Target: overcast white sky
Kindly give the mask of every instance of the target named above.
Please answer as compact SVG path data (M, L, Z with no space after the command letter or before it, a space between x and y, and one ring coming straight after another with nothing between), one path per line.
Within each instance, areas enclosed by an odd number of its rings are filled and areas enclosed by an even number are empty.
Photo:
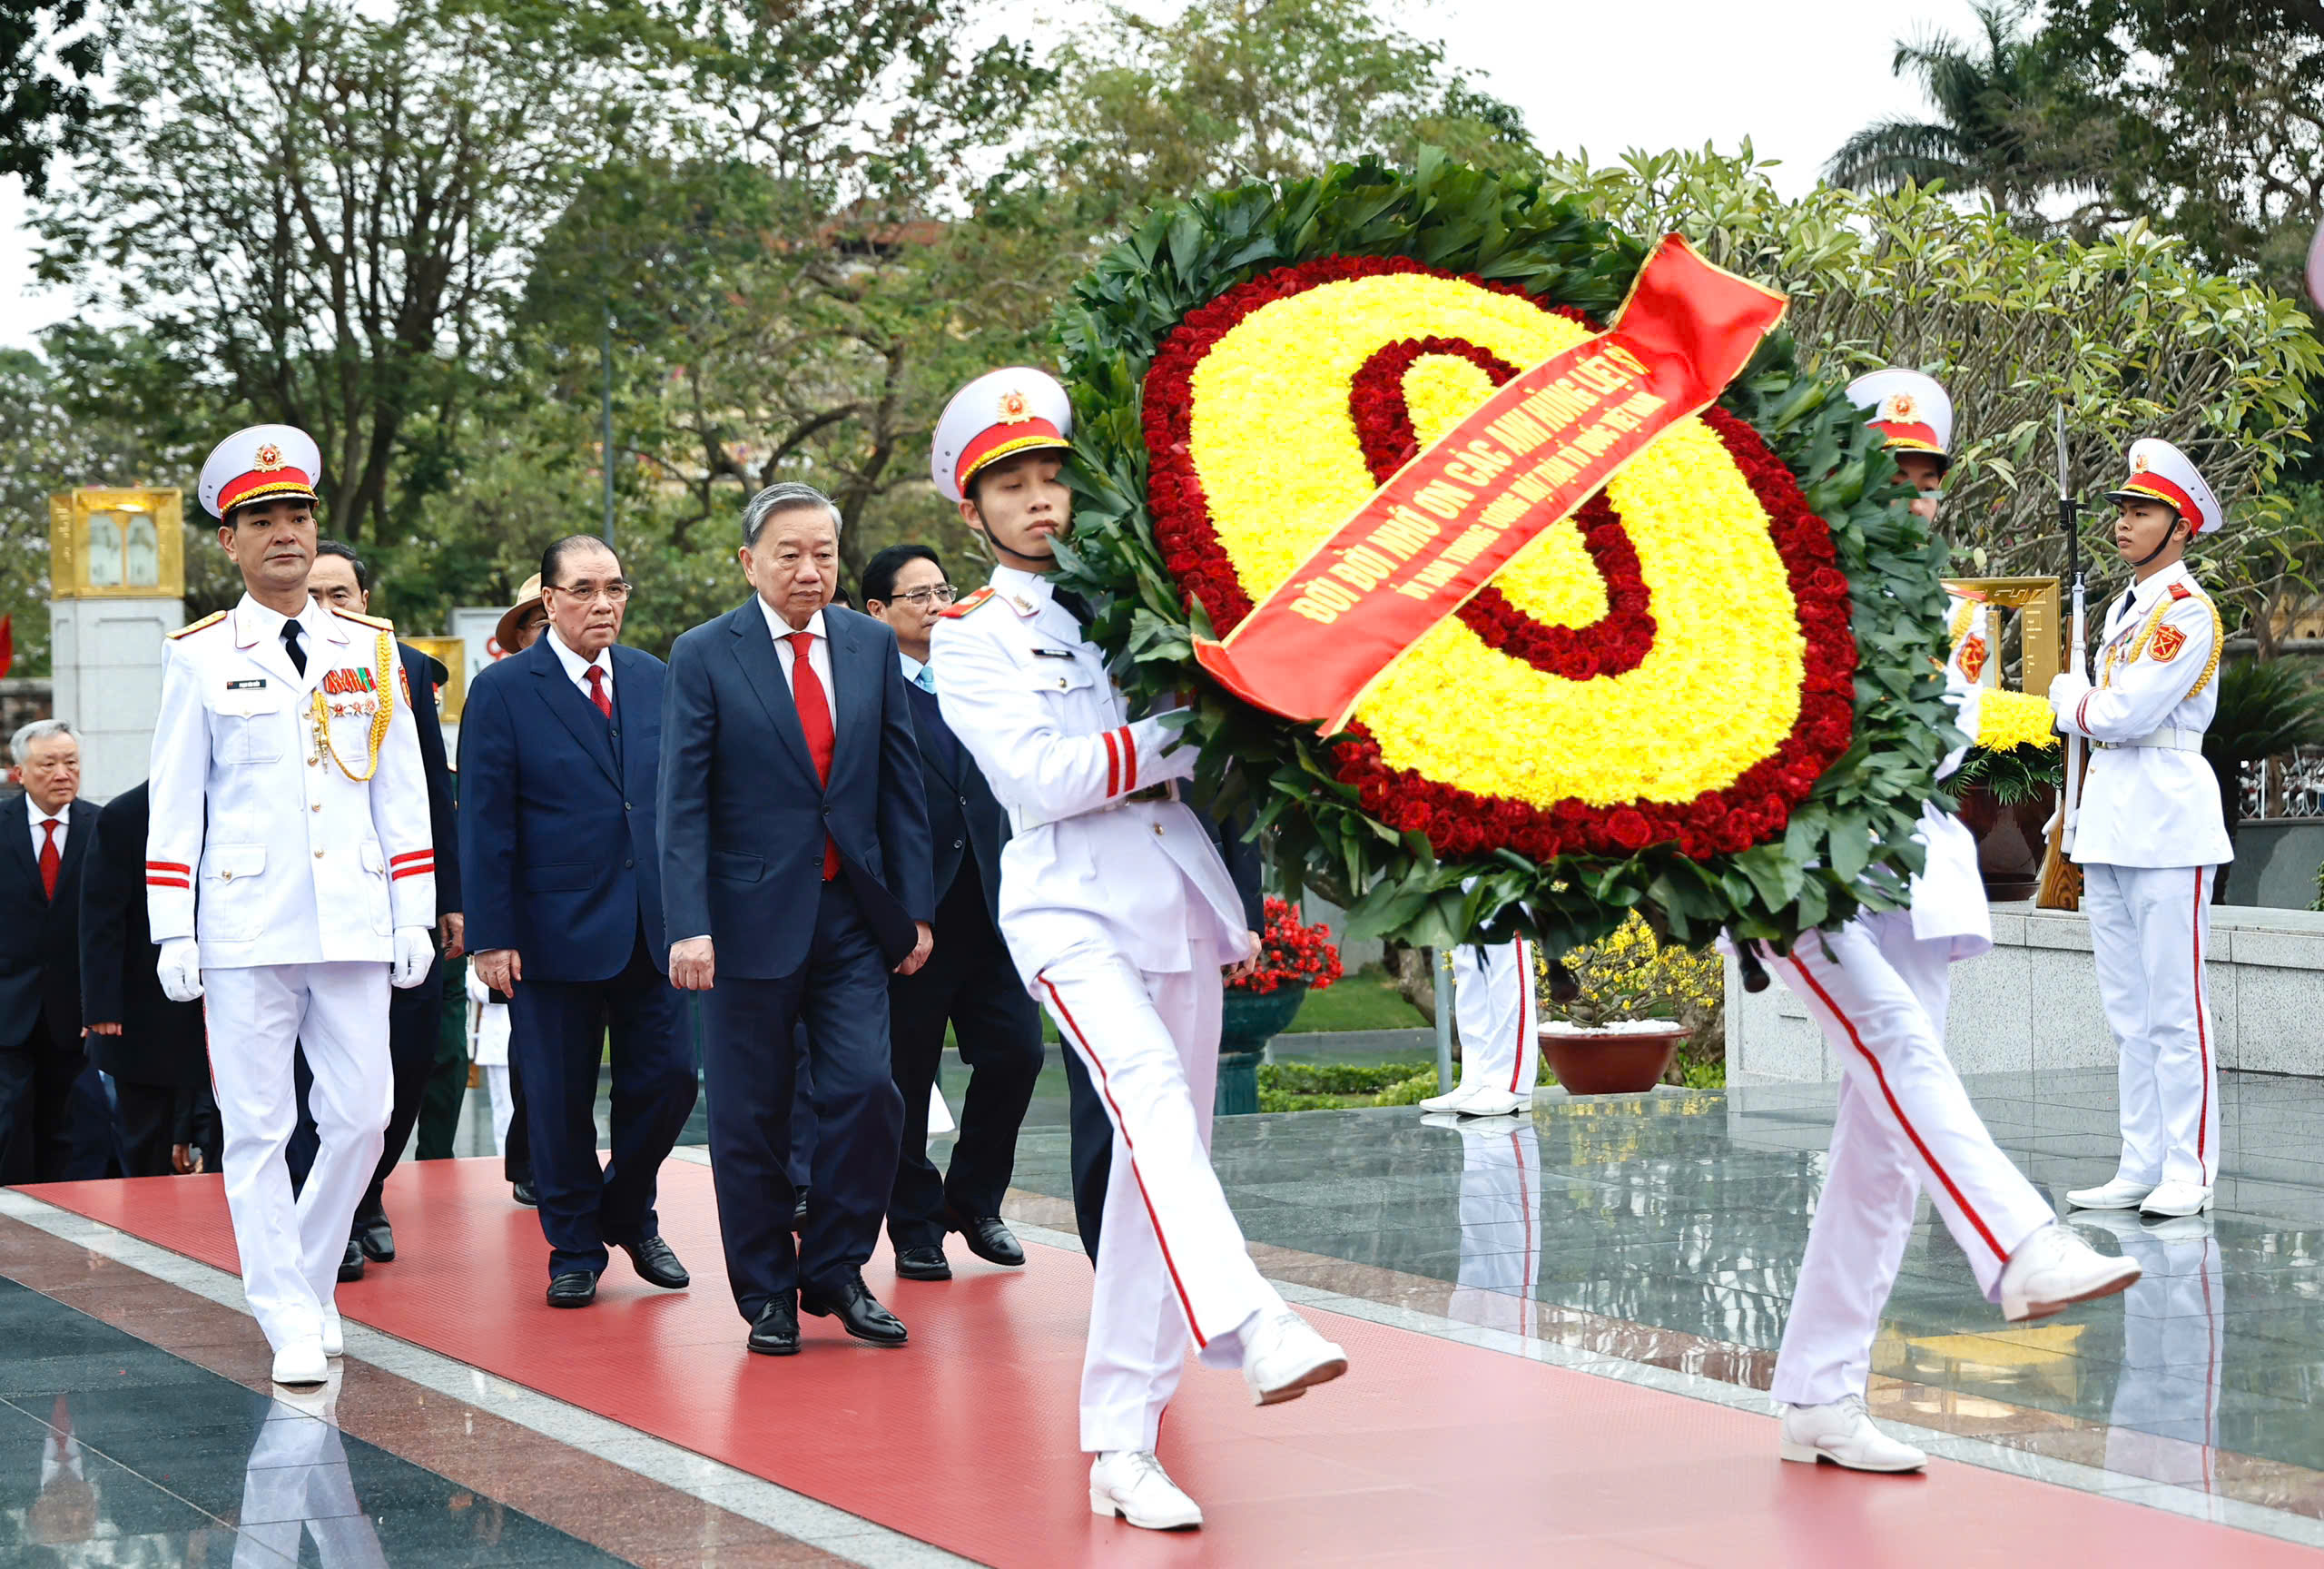
M1774 177L1788 193L1807 190L1824 159L1851 133L1877 116L1924 113L1917 87L1889 74L1895 40L1935 29L1965 35L1974 25L1967 0L1620 0L1612 6L1566 0L1426 0L1403 7L1409 26L1443 38L1453 64L1474 73L1493 94L1520 106L1539 144L1561 152L1585 148L1600 162L1611 161L1627 149L1716 144L1730 150L1748 135L1760 155L1783 161ZM19 182L0 178L0 346L28 346L40 330L69 313L70 299L32 288L32 238L21 228L26 207Z

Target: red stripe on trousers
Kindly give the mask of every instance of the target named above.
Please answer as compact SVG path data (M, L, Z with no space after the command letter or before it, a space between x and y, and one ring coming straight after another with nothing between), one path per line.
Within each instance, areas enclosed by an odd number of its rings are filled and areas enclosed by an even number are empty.
M1131 1166L1156 1238L1197 1347L1206 1347L1208 1342L1201 1330L1189 1297L1177 1272L1157 1211L1144 1181L1120 1108L1111 1094L1109 1076L1045 972L1037 978L1051 998L1058 1012L1093 1065L1098 1070L1100 1090L1115 1115L1115 1123L1131 1157Z
M1119 732L1125 765L1124 792L1133 791L1137 788L1137 765L1135 741L1129 726L1124 725Z
M1532 1011L1532 990L1534 978L1527 960L1524 940L1519 938L1512 941L1515 961L1521 975L1518 1050L1509 1089L1513 1093L1520 1092L1526 1046L1526 1031L1531 1026L1530 1016Z
M2204 993L2204 962L2201 934L2205 867L2195 868L2195 903L2192 926L2193 982L2199 1043L2199 1061L2202 1074L2202 1090L2198 1128L2198 1150L2199 1166L2205 1163L2207 1146L2208 1097L2210 1072L2208 1055L2207 1012Z
M1108 731L1102 736L1108 755L1108 777L1107 788L1107 795L1108 799L1120 792L1120 761L1117 733L1113 731Z
M1996 1258L2005 1262L2009 1256L1923 1140L1905 1113L1887 1081L1880 1061L1865 1044L1856 1028L1796 954L1790 955L1790 962L1815 994L1842 1024L1852 1044L1871 1067L1884 1096L1898 1123L1927 1165Z

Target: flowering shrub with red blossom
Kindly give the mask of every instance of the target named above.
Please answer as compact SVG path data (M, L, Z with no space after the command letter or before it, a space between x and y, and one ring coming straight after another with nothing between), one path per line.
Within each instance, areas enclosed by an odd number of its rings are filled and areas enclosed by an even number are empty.
M1229 982L1231 987L1258 993L1271 993L1285 984L1305 983L1310 991L1323 991L1343 977L1341 954L1325 924L1303 925L1299 912L1283 899L1269 897L1265 900L1265 927L1260 962L1254 971Z

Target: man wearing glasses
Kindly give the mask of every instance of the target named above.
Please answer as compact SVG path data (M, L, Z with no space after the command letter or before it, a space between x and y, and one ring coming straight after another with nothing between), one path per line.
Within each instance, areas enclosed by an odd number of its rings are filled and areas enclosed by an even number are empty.
M921 545L899 545L875 554L862 575L866 611L894 629L919 749L934 857L935 946L925 968L890 977L891 1069L903 1102L905 1121L887 1222L900 1277L939 1281L952 1276L942 1245L946 1231L959 1231L970 1253L994 1265L1020 1266L1026 1255L998 1213L1012 1174L1017 1139L1044 1058L1039 1020L1029 994L1018 981L998 926L1000 852L1008 837L1008 820L976 763L942 719L928 660L932 627L956 597L936 552ZM948 1172L940 1173L926 1151L931 1100L949 1023L971 1077Z
M593 536L572 536L544 552L539 580L548 628L534 644L479 671L469 691L460 732L460 841L474 968L487 988L511 997L510 1059L523 1082L539 1220L550 1248L548 1305L564 1308L589 1306L613 1246L622 1248L648 1284L674 1290L689 1285L689 1276L659 1232L654 1206L657 1174L696 1100L696 1079L680 1001L669 982L655 813L665 664L617 642L631 588L613 551ZM602 1042L611 1036L611 1158L600 1171L593 1112Z

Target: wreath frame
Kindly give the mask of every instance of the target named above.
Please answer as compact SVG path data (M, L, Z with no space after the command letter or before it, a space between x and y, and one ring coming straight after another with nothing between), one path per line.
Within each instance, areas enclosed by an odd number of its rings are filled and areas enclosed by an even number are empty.
M1166 568L1150 508L1143 401L1147 373L1170 331L1191 311L1263 272L1333 255L1407 257L1602 318L1618 308L1646 254L1645 245L1590 215L1581 198L1455 163L1426 148L1410 171L1371 158L1278 188L1254 181L1158 210L1075 284L1053 323L1077 424L1066 479L1077 495L1071 541L1058 548L1063 578L1098 606L1089 628L1133 702L1193 691L1184 727L1197 748L1196 792L1222 814L1252 805L1255 833L1271 827L1287 889L1313 884L1348 910L1348 933L1438 947L1526 929L1556 952L1599 940L1637 909L1665 940L1698 948L1726 933L1787 949L1804 931L1836 926L1863 909L1901 908L1923 853L1913 831L1925 801L1952 804L1935 782L1937 761L1959 740L1933 650L1944 646L1945 547L1907 507L1890 457L1834 377L1804 372L1788 333L1773 335L1716 405L1750 426L1793 474L1809 508L1824 520L1849 588L1849 628L1857 647L1851 742L1792 811L1782 839L1698 860L1659 843L1629 854L1565 854L1541 863L1507 848L1472 857L1440 857L1419 832L1399 833L1365 813L1334 753L1338 740L1246 706L1214 684L1193 660L1193 636L1215 635L1208 613Z

